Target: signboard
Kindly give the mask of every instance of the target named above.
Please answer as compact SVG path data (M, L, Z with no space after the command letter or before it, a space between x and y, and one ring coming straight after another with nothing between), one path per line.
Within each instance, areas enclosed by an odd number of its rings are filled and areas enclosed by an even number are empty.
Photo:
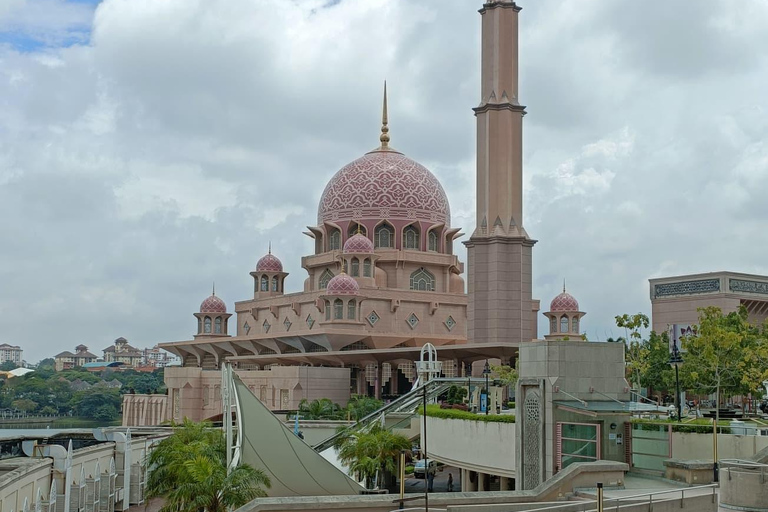
M676 348L679 353L684 353L682 346L682 339L688 336L694 335L696 334L691 325L687 324L670 324L668 333L669 341L669 351L670 355L674 354Z
M485 413L487 409L487 402L488 396L485 392L481 394L480 412Z

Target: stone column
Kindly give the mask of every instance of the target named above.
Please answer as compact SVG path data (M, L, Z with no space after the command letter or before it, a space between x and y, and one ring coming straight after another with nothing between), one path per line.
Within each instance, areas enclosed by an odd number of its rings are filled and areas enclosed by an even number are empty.
M471 484L469 477L470 471L465 469L461 469L460 486L459 490L462 492L469 492Z
M478 471L477 476L477 491L483 492L488 490L486 484L486 479L487 475L484 473L479 473Z
M505 491L509 490L509 479L510 478L501 476L499 477L500 485L500 491Z

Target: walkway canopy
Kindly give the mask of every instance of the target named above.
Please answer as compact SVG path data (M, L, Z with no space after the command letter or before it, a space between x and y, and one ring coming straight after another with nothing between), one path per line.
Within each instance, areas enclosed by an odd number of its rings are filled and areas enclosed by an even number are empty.
M234 375L238 406L238 412L241 416L243 433L241 444L241 461L265 472L271 481L271 488L266 491L271 497L302 496L352 495L361 493L364 489L299 438L260 402L238 376Z

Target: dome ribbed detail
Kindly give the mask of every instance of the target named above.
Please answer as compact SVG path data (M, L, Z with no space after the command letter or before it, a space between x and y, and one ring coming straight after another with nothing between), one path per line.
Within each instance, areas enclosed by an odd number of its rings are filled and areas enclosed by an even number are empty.
M566 292L563 292L557 296L553 299L550 305L550 312L579 312L579 305L577 300L573 296Z
M343 251L346 253L374 253L374 246L370 239L368 239L365 235L358 233L349 238L344 245Z
M224 301L215 295L211 295L202 302L200 306L200 313L226 313L227 310Z
M355 279L345 273L341 273L331 279L328 283L326 290L326 295L357 295L359 291L359 286Z
M280 260L272 254L268 252L268 254L259 259L256 266L256 271L271 272L283 272L283 266Z

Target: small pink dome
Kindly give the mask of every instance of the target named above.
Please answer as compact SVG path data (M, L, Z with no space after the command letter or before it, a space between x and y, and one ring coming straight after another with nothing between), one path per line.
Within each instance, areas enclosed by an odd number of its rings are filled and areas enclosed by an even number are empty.
M202 302L200 306L200 313L226 313L226 306L223 300L218 297L214 295L211 295Z
M283 272L283 266L280 260L276 257L270 252L257 261L256 271L273 272Z
M359 286L355 279L345 273L341 273L331 279L328 283L326 291L326 295L357 295L359 291Z
M553 299L550 305L550 312L579 312L579 305L577 300L570 294L564 291Z
M343 250L346 253L374 253L374 246L370 239L361 233L358 233L351 237L345 242Z

